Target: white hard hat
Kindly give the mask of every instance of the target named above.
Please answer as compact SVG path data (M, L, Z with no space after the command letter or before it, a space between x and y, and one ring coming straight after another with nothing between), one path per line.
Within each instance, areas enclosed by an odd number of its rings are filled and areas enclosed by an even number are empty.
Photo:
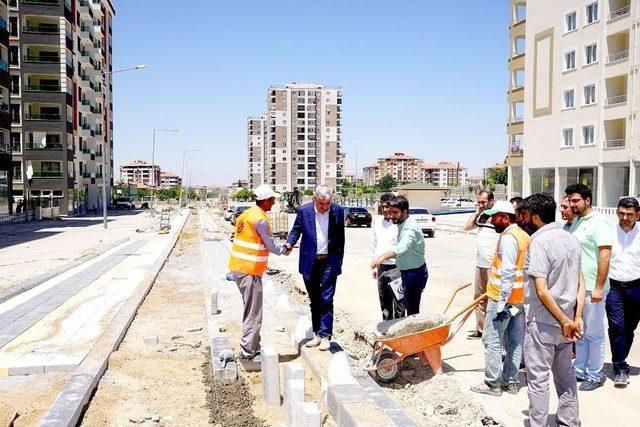
M255 197L256 200L259 201L268 199L274 197L276 198L280 196L280 194L272 190L272 189L269 185L263 184L262 184L253 190Z
M485 212L483 213L490 216L496 213L502 213L515 215L515 210L511 202L505 201L497 201L491 209L483 211Z

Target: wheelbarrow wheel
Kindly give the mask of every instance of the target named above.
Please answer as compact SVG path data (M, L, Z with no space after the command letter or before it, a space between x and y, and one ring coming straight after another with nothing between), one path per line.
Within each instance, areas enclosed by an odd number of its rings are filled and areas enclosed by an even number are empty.
M402 369L401 362L398 362L399 357L396 353L386 350L385 349L380 356L377 366L377 368L374 372L375 379L380 382L388 383L394 382L399 375Z

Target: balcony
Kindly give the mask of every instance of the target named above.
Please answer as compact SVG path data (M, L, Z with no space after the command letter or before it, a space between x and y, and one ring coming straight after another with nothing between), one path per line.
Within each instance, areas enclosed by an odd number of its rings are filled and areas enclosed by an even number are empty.
M29 113L25 114L25 120L32 121L61 121L62 117L60 114L42 114Z
M609 140L605 140L603 144L603 148L606 149L620 149L625 148L626 144L626 140L624 139L613 139Z
M56 84L29 84L25 85L25 91L28 92L60 92L61 90L61 86Z
M61 171L34 171L33 174L33 178L62 178L63 176L63 172Z
M22 0L22 3L25 4L44 5L58 5L60 4L60 0Z
M0 60L0 69L6 71L7 73L9 69L8 64L6 61L2 60Z
M1 18L0 19L0 27L6 30L8 30L7 23L5 19Z
M24 57L24 61L26 62L33 63L60 63L60 57L56 55L25 55Z
M619 18L621 18L629 15L630 13L630 5L626 5L611 12L607 15L607 22L610 22Z
M89 172L83 172L82 177L85 178L92 178L92 174Z
M85 154L92 154L92 150L88 148L87 149L86 147L82 149L82 153Z
M629 50L624 50L626 51L617 52L609 54L607 58L607 64L611 64L616 62L621 61L628 59L629 55Z
M26 145L26 149L29 150L49 150L60 151L63 149L63 145L61 143L57 142L47 142L46 145L45 145L41 143L27 142Z
M36 24L32 25L27 25L23 26L23 33L48 34L58 34L60 30L58 25L52 24Z
M620 96L615 96L606 98L606 106L613 106L622 105L627 103L627 95L618 95Z

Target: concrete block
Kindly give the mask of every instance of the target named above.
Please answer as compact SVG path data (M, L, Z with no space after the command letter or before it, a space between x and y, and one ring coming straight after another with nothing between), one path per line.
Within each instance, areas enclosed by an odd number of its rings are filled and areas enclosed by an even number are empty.
M314 338L313 328L311 320L307 315L304 315L299 317L294 330L291 339L291 344L298 348L303 340Z
M294 421L300 409L298 404L304 402L305 396L305 384L304 380L297 379L293 379L285 382L285 393L284 397L285 415L285 426L297 427Z
M305 381L305 370L300 362L290 362L284 366L284 379L285 383L288 381L296 379Z
M264 399L268 406L281 406L280 385L279 353L272 347L263 347L261 353L261 367L263 391Z
M291 310L291 306L290 301L288 296L284 294L282 294L278 296L276 303L276 308L277 312L286 311L287 311Z
M159 339L158 336L147 336L143 338L144 344L149 345L155 345L159 343Z
M220 313L218 302L218 290L213 290L211 291L210 300L210 305L211 315L216 315Z
M338 384L334 385L329 385L327 391L327 403L331 416L341 425L338 418L340 405L347 403L360 403L367 402L372 403L371 399L366 394L363 388L357 384Z
M300 417L300 421L297 425L301 427L320 427L322 424L322 414L316 402L305 402L297 405L301 406Z
M340 426L347 427L365 427L388 426L394 425L393 421L385 412L372 402L346 402L339 406L337 418L334 418Z
M351 373L351 368L349 364L349 359L345 351L341 351L332 355L328 370L328 377L330 385L337 384L358 384Z

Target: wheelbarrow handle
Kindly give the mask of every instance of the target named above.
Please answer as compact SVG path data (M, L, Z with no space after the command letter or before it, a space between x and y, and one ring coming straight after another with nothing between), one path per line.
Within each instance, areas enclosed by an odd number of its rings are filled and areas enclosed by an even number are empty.
M452 294L444 311L443 314L447 314L446 313L455 297L458 293L460 291L470 286L472 284L470 283L466 283L460 285L456 288Z
M482 303L483 300L487 298L487 295L488 294L484 293L477 298L466 306L460 310L448 319L446 323L451 323L457 318L466 313L467 311L471 312L478 304Z

